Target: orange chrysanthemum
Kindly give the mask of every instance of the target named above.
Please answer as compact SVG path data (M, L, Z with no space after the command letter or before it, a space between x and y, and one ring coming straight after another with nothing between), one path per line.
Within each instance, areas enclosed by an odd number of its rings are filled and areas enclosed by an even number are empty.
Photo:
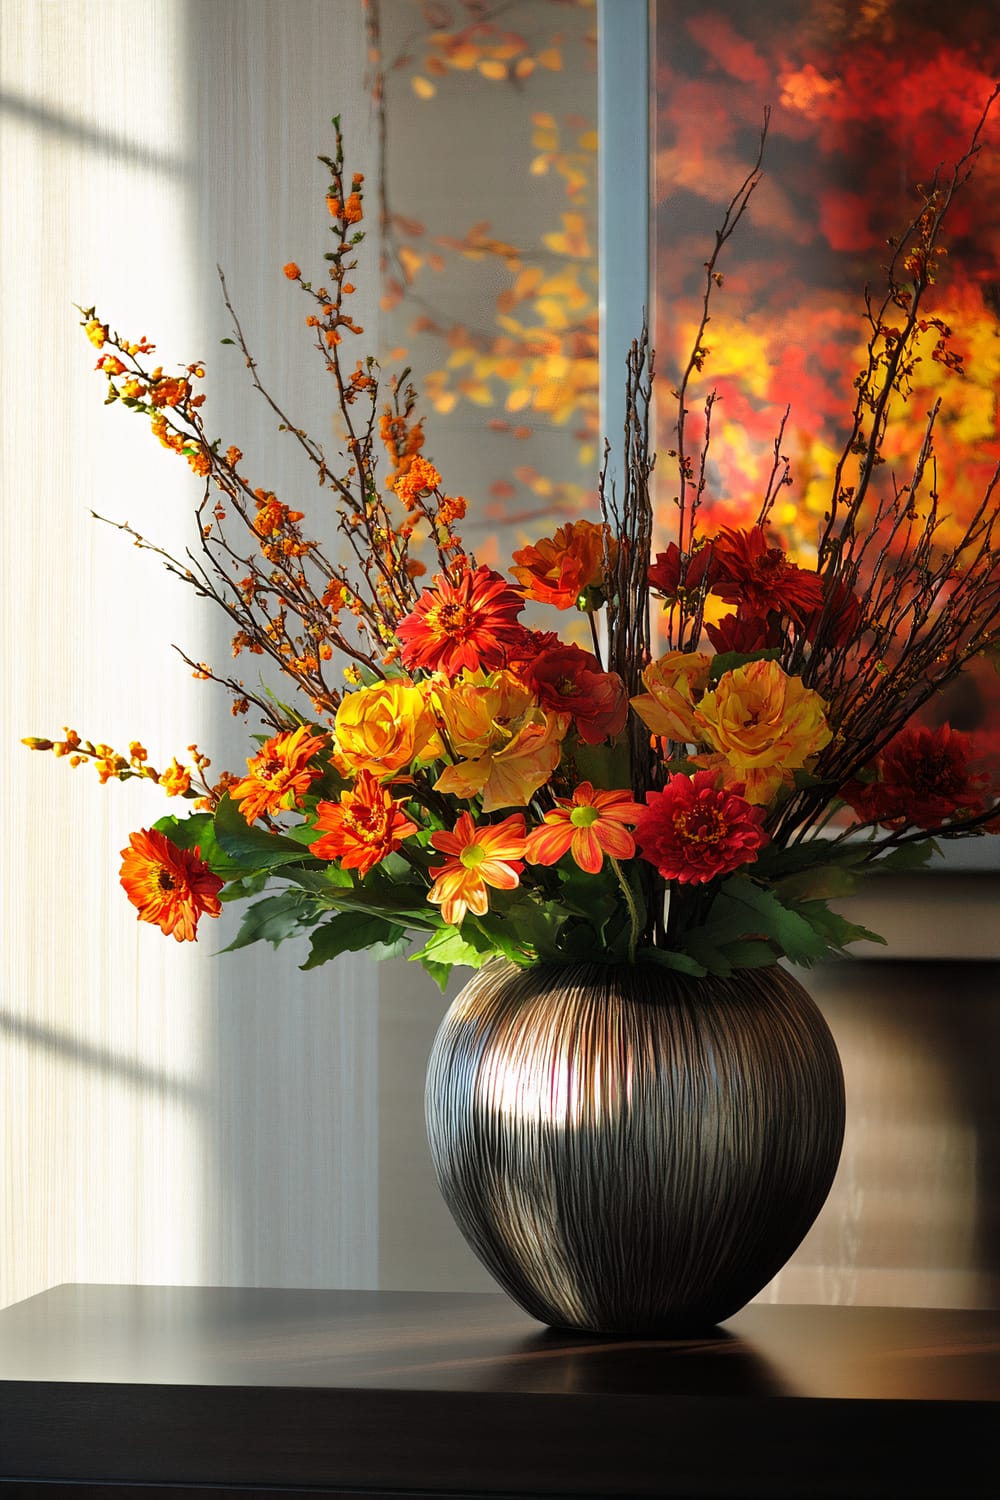
M256 756L248 760L248 775L230 788L230 796L240 804L240 810L249 825L262 815L298 806L312 782L323 774L321 767L310 767L308 763L325 742L324 737L311 734L307 725L301 725L295 731L278 734L267 741Z
M459 927L469 910L481 916L488 910L488 887L512 889L518 886L525 850L525 822L522 814L511 815L498 824L476 827L469 813L463 812L459 817L453 832L437 831L430 839L434 847L449 857L443 865L431 867L430 873L435 882L427 897L430 902L440 906L444 921Z
M435 576L434 587L423 591L413 612L398 622L396 633L402 645L402 661L408 669L440 670L452 680L464 669L490 671L505 665L508 651L520 643L523 631L516 618L524 606L524 599L499 574L483 565L473 571L464 572L454 584L442 575Z
M408 819L401 803L368 771L360 771L353 791L345 791L338 803L320 802L317 807L317 827L323 830L323 836L311 844L310 853L325 859L337 859L344 868L356 868L363 877L389 854L399 848L404 839L417 831L417 825Z
M586 597L587 589L600 589L604 582L604 557L606 544L612 553L618 544L608 541L608 527L582 520L559 527L553 538L544 538L536 544L512 553L515 566L510 570L521 585L527 597L563 609L575 608Z
M557 807L546 814L542 824L527 837L526 857L529 862L552 865L569 851L578 866L586 872L596 874L602 867L604 853L616 859L629 859L635 852L635 841L624 825L634 825L645 812L644 806L634 801L629 790L595 790L591 782L585 781L576 788L571 799L556 798Z
M398 497L407 509L412 509L418 497L437 489L441 483L441 474L431 462L419 455L415 455L406 472L397 474L390 482Z
M198 919L204 913L217 918L222 910L218 894L224 883L200 857L200 849L186 850L178 847L156 829L131 833L128 847L122 850L121 883L129 900L138 909L138 919L159 926L165 935L171 935L178 941L195 941Z

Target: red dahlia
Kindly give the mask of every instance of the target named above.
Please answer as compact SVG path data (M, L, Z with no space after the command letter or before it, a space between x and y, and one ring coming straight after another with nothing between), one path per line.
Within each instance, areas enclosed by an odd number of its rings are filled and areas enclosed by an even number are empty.
M756 860L758 849L768 841L762 826L764 809L752 806L732 788L717 788L712 771L697 771L692 777L680 772L671 776L664 790L646 793L647 806L634 829L634 836L642 857L655 866L663 878L685 884L702 884Z
M875 781L851 781L842 788L841 795L862 821L898 828L909 825L934 830L959 816L974 816L984 810L990 789L989 776L969 768L974 746L970 737L946 724L935 730L920 726L905 727L882 751L874 763Z

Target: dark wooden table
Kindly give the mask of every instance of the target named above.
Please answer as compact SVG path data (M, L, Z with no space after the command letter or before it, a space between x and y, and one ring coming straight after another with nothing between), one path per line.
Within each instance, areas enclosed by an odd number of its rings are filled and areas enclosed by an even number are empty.
M275 1496L301 1491L336 1496L587 1496L754 1497L758 1500L959 1500L1000 1494L1000 1312L753 1305L706 1338L635 1342L552 1334L530 1320L501 1295L64 1285L0 1312L0 1488L4 1500L96 1497Z

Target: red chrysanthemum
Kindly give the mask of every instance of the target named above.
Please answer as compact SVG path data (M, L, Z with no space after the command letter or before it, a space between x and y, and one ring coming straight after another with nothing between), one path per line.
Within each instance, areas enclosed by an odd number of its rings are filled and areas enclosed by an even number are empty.
M322 801L317 804L317 826L324 834L310 845L310 853L321 858L339 861L343 868L358 870L362 878L389 854L399 848L404 839L417 831L417 825L408 819L402 804L368 770L360 770L353 789L345 791L337 803Z
M529 667L543 652L562 647L563 643L557 632L531 630L521 625L519 635L510 645L508 649L506 667L524 680Z
M752 806L732 788L718 788L711 771L697 771L692 777L682 773L672 775L663 790L646 793L647 805L633 832L642 857L655 866L664 878L684 884L702 884L756 860L758 849L768 841L762 825L765 810Z
M841 795L861 821L896 828L910 825L925 829L935 829L958 817L975 815L985 810L991 784L987 773L972 770L973 741L970 736L945 724L936 730L914 725L903 729L883 750L874 763L875 781L855 780L841 788Z
M737 606L741 616L766 616L770 611L790 618L801 624L823 604L822 581L816 573L801 569L789 561L781 548L769 545L762 525L747 529L723 528L712 541L712 591L727 602Z
M222 908L218 895L224 883L200 857L200 848L181 849L158 830L150 829L131 833L128 848L122 850L121 883L130 902L138 909L138 919L159 926L165 935L171 935L178 941L195 941L197 924L202 913L218 918Z
M397 624L396 633L400 641L402 662L409 669L440 670L452 680L464 669L489 671L506 665L508 651L521 642L522 628L516 619L524 606L524 599L501 575L482 565L473 571L465 571L454 584L442 575L435 576L433 588L423 590L414 610Z
M629 705L625 686L618 674L603 671L596 657L577 646L560 644L539 654L526 670L523 678L538 698L541 706L555 712L571 715L578 735L585 743L595 745L620 732L627 719Z

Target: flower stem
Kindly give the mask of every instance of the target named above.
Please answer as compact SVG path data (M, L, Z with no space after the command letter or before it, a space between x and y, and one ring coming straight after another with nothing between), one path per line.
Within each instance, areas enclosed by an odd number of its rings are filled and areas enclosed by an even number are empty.
M629 915L630 928L628 958L629 964L634 965L636 958L636 953L641 924L638 910L632 890L618 860L609 854L608 856L624 895Z

